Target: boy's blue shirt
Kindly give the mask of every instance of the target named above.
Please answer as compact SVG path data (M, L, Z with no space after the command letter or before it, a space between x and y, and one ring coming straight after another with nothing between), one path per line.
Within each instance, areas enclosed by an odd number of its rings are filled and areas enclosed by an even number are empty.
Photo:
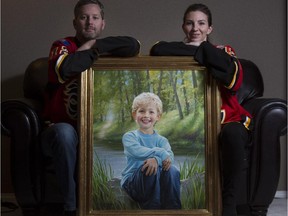
M158 134L155 130L153 134L145 134L138 130L135 130L125 133L122 138L122 142L124 147L124 153L126 157L127 163L126 167L122 172L121 187L124 184L128 177L130 177L139 167L143 165L144 161L149 158L154 158L158 161L158 166L162 166L162 162L169 156L173 164L174 160L174 155L172 151L168 139Z

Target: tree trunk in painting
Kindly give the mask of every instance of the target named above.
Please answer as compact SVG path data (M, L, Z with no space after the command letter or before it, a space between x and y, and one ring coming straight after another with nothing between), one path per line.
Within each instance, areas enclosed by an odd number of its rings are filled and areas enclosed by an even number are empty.
M176 101L177 109L178 107L179 117L181 120L185 118L184 117L182 109L178 95L177 90L177 86L176 88L177 82L177 72L175 73L176 77L175 75L175 82L173 79L173 73L174 72L170 71L170 77L173 89L174 95Z
M182 84L183 88L183 95L185 103L186 116L187 115L189 115L190 111L190 106L187 94L187 92L185 84L184 71L181 71Z

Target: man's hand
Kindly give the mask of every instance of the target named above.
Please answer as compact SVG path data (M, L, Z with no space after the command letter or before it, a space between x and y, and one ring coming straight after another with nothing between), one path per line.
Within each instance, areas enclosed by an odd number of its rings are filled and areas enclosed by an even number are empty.
M92 39L92 40L87 41L80 46L77 50L78 51L82 51L90 49L94 46L96 45L96 39Z
M155 175L157 174L158 164L157 160L154 158L150 158L146 160L145 160L141 171L144 172L145 170L146 169L147 169L145 174L146 176L150 176L154 174Z
M167 157L162 163L162 168L164 171L168 171L170 169L171 165L171 161L170 157Z

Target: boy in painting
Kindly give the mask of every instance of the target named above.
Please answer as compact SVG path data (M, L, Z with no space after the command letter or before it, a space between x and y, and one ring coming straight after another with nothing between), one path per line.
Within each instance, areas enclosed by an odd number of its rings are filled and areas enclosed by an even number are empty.
M180 192L180 171L173 165L174 157L171 147L167 139L159 134L154 130L154 126L161 116L162 112L162 102L158 96L152 93L142 93L134 99L132 107L132 114L134 119L138 125L139 129L125 133L122 139L124 150L127 160L126 168L123 170L122 175L121 185L132 198L139 203L142 209L181 209Z

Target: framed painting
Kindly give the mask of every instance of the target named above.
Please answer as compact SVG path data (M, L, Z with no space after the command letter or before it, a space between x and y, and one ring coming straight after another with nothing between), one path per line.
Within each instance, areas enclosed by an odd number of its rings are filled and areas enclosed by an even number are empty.
M190 57L163 57L141 56L143 57L121 58L104 57L99 59L93 64L92 68L81 74L80 82L79 131L80 136L79 155L79 216L98 215L191 215L220 215L221 205L217 138L220 128L220 108L219 97L216 83L207 72L206 68L199 65ZM126 163L122 142L122 137L126 131L135 130L137 126L131 115L131 108L134 97L143 92L152 92L158 95L163 103L163 113L160 121L155 125L155 130L168 139L174 154L174 164L180 170L181 188L181 210L144 210L139 207L138 203L131 199L120 185L122 171L125 167Z

